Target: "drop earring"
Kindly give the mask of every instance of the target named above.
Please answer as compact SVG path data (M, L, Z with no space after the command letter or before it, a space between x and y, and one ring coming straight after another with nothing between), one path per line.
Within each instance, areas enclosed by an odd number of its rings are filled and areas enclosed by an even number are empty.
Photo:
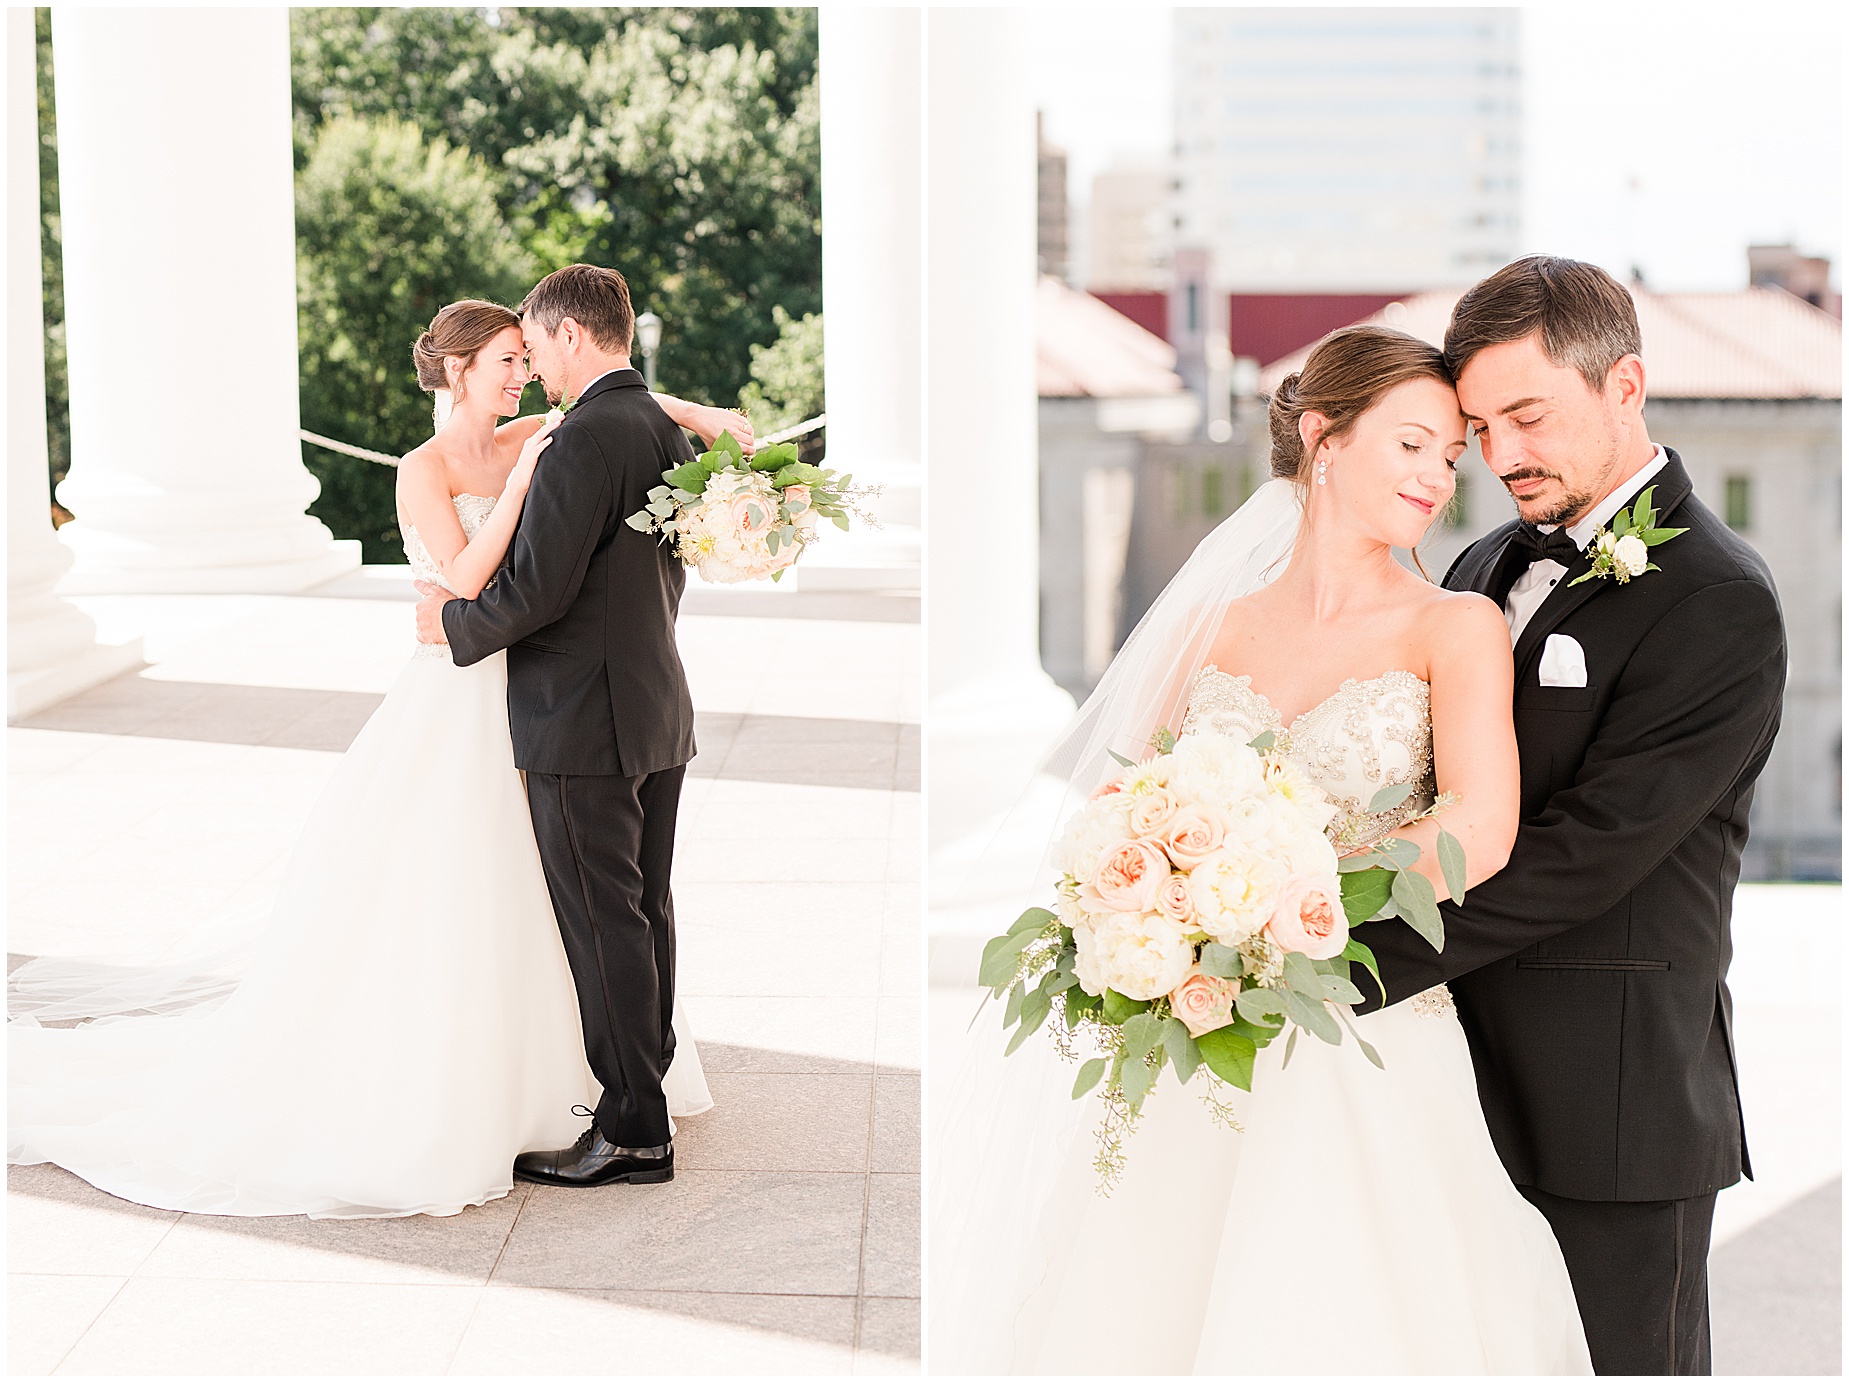
M1326 486L1327 482L1327 459L1318 460L1316 482L1319 486Z

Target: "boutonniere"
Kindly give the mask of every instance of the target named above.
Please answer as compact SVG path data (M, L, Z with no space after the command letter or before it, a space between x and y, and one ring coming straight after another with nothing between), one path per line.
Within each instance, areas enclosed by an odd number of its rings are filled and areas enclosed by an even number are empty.
M1659 528L1655 526L1656 513L1651 503L1654 490L1652 485L1643 491L1631 509L1622 509L1615 515L1610 529L1599 526L1586 550L1592 557L1591 569L1568 584L1574 586L1594 578L1611 578L1621 585L1647 572L1661 569L1649 559L1649 549L1687 532L1686 528Z
M564 397L559 404L553 407L549 412L548 417L555 421L560 420L574 408L578 401L575 397Z

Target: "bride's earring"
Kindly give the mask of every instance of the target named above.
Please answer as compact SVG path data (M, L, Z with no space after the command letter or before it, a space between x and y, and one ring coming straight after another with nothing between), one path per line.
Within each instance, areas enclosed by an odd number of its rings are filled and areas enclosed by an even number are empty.
M1317 470L1316 483L1320 486L1326 486L1327 482L1327 460L1325 458L1318 461Z

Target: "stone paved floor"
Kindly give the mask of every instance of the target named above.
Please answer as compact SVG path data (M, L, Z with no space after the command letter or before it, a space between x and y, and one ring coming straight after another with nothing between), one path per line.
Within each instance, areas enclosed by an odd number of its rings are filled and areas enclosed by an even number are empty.
M717 1108L682 1124L670 1186L575 1192L529 1187L456 1217L379 1221L237 1220L153 1211L111 1199L55 1167L9 1169L10 1371L17 1373L915 1373L919 1338L918 625L915 599L691 591L681 637L698 710L700 750L684 794L676 873L683 990ZM153 955L223 910L261 905L322 782L402 664L409 636L408 584L392 569L374 569L303 597L114 597L83 600L109 639L144 633L152 665L9 730L10 952ZM812 827L797 845L764 843L762 824L794 819Z

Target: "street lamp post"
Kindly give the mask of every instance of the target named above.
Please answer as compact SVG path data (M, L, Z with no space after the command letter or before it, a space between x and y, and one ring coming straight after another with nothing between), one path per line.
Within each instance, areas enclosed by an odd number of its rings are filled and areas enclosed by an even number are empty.
M655 358L661 339L663 324L662 319L652 312L644 312L635 321L636 338L644 361L644 371L647 387L653 392L656 387L656 375Z

